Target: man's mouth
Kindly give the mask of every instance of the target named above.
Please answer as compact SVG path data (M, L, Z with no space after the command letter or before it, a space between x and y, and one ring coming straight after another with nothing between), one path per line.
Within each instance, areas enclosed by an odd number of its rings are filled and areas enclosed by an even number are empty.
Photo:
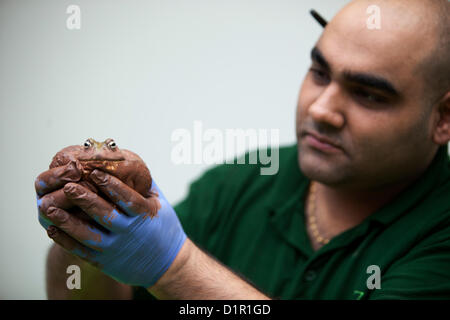
M344 151L341 145L329 138L312 131L303 131L301 137L306 143L309 146L324 153L341 153Z

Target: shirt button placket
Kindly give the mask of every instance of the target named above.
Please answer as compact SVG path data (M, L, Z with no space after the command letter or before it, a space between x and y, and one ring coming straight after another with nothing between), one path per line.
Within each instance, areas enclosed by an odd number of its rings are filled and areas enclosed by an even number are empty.
M304 279L306 282L310 282L314 280L317 276L317 275L316 271L312 270L309 270L305 272Z

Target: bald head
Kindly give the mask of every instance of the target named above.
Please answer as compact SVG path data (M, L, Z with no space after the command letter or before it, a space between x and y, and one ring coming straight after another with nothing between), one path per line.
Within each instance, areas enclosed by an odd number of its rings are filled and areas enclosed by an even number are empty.
M350 29L354 31L353 38L364 37L366 41L359 39L361 44L367 48L383 47L392 52L391 56L398 57L401 64L408 64L412 67L410 76L420 76L423 80L424 99L434 102L450 90L450 1L446 0L354 0L341 10L328 25L330 29L340 28L342 34L352 37ZM367 26L367 7L377 5L380 9L381 29L370 30Z
M425 82L425 87L429 94L429 98L434 102L443 96L446 92L450 91L450 1L446 0L428 0L423 3L429 3L428 9L430 13L431 32L436 40L435 45L430 50L429 54L418 67L419 73L423 75Z
M311 65L300 90L297 109L297 131L300 168L309 178L336 188L345 188L349 190L380 190L390 186L409 183L423 173L430 164L441 146L446 145L450 140L450 100L449 81L449 3L445 0L357 0L351 2L330 21L311 52ZM326 148L316 143L311 137L314 133L333 143L337 149Z

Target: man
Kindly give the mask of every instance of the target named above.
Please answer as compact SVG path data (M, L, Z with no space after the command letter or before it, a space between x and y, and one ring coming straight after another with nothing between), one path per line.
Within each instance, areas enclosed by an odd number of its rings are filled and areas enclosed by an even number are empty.
M47 171L40 175L36 183L41 213L41 221L56 244L49 253L47 281L49 298L69 298L72 293L65 288L67 264L82 264L81 260L66 253L61 247L97 266L83 265L84 282L77 298L130 298L133 294L131 285L143 287L158 298L213 299L249 299L282 298L333 299L450 298L450 172L447 145L450 139L450 4L445 0L361 0L351 2L330 21L311 53L312 63L299 94L297 116L297 146L280 149L280 170L276 176L260 176L258 166L236 165L215 167L192 185L189 196L173 210L159 191L162 208L155 219L140 218L146 210L146 201L113 177L94 170L92 179L122 210L110 224L103 222L113 207L76 183L67 183L63 188L65 196L99 222L108 231L92 228L58 208L58 203L40 191L41 181L58 189L64 184L61 176L76 176L76 167ZM379 6L381 17L380 29L367 28L367 9L370 5ZM199 246L215 256L219 261L206 254ZM118 281L100 273L99 269Z

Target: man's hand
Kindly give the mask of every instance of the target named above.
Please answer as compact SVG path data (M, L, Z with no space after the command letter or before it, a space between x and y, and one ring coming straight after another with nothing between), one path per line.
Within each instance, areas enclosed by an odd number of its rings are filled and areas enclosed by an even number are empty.
M36 188L38 195L38 205L40 209L40 222L47 230L48 235L57 243L67 250L96 266L114 279L127 284L148 287L152 286L167 271L187 238L174 211L153 181L152 189L155 194L152 198L145 198L115 177L95 169L90 176L100 190L109 197L110 203L79 183L69 182L65 184L63 188L52 192L40 198L39 195L51 190L62 187L60 179L51 179L64 169L55 168L53 174L41 175L36 182ZM72 205L77 206L96 221L101 227L95 226L88 221L65 211ZM78 170L76 164L72 164L72 168L65 168L66 181L77 181L78 177L74 172ZM155 208L155 199L159 200L160 207L155 218L149 217Z
M40 175L36 181L36 189L38 196L39 220L46 229L49 236L62 247L94 265L118 281L129 284L143 286L156 297L172 299L268 299L265 295L194 245L186 236L175 213L157 186L153 182L153 189L159 203L155 204L155 198L145 198L115 177L97 170L92 171L91 177L97 186L113 203L108 202L89 189L77 182L80 178L77 163L70 163L65 166L51 169ZM96 227L87 220L67 212L74 204L80 208L97 222L100 226ZM150 218L156 204L159 208L156 217Z

